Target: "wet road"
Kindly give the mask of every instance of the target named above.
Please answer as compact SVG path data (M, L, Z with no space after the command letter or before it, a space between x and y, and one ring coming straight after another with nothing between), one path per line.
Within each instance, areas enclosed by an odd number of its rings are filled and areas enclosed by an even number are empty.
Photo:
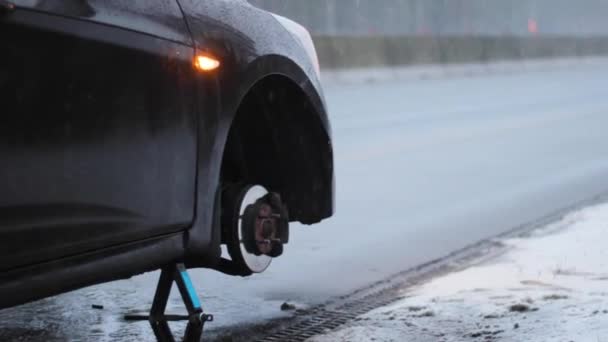
M291 244L287 247L285 256L275 261L267 273L246 279L231 278L215 272L195 270L192 275L207 311L215 314L216 320L210 327L218 328L248 323L282 315L279 305L286 300L304 306L317 303L386 277L393 273L444 255L468 244L497 234L608 190L608 143L605 132L608 122L608 64L548 71L379 83L371 85L327 84L327 96L334 130L337 186L337 215L330 220L314 227L293 226ZM148 309L158 274L152 273L127 280L85 289L21 307L0 311L0 341L11 341L22 335L28 341L98 340L148 340L152 337L146 323L124 323L121 314ZM182 311L177 298L173 298L171 312ZM103 310L92 310L91 304L104 305Z

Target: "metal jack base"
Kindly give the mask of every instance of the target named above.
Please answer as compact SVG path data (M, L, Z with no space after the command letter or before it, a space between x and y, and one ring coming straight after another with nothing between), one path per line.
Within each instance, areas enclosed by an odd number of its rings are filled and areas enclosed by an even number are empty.
M156 337L159 342L176 342L168 324L168 320L176 320L175 316L166 316L165 312L171 289L173 282L177 284L181 296L188 312L188 316L182 318L188 321L183 341L188 342L199 342L202 336L204 324L213 320L213 315L204 314L198 297L193 286L184 264L180 263L170 265L162 269L149 317L143 317L148 319Z

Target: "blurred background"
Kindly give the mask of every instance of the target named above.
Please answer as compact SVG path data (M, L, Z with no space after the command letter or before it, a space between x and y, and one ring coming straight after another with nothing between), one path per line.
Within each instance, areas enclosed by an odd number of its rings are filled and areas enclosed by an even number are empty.
M608 31L608 23L605 16L608 4L605 0L519 0L513 1L493 0L307 0L250 0L254 5L294 19L308 27L313 34L319 36L356 36L367 35L372 36L395 35L525 35L532 34L555 35L605 35Z
M471 62L491 60L594 55L608 53L608 22L605 18L608 11L608 0L519 0L513 1L485 0L252 0L252 4L293 19L307 27L314 37L323 66L332 68L414 64Z

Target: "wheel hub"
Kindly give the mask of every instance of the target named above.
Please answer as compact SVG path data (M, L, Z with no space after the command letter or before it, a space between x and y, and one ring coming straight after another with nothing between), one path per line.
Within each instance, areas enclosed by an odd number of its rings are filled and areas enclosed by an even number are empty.
M258 185L242 187L237 191L228 190L224 193L226 209L231 207L235 209L230 217L223 215L222 222L226 245L232 260L245 275L253 273L262 273L270 264L272 259L283 254L283 245L288 242L289 235L287 210L278 194L269 192L263 187Z

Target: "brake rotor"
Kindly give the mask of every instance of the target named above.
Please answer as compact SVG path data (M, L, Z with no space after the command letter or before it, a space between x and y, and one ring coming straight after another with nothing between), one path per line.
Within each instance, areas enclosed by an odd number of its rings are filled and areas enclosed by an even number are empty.
M283 244L288 242L288 221L287 211L278 194L268 192L264 187L257 185L256 186L234 187L225 190L223 202L224 208L233 208L233 211L225 210L222 216L222 223L224 240L232 260L244 275L260 273L267 269L273 258L280 256L283 252Z

